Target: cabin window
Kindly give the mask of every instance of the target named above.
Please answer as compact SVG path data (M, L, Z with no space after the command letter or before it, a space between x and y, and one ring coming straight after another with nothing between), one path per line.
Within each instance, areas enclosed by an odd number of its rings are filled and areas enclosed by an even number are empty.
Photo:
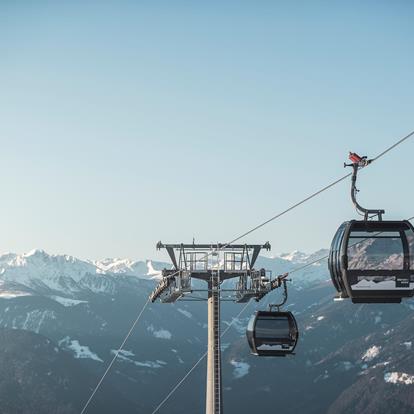
M256 322L255 330L255 334L256 338L263 340L268 339L281 339L290 338L290 327L288 318L276 317L278 318L273 317L269 318L258 318Z
M357 231L351 232L348 245L348 270L402 270L404 262L404 254L402 241L399 232L386 231L378 232L370 232Z

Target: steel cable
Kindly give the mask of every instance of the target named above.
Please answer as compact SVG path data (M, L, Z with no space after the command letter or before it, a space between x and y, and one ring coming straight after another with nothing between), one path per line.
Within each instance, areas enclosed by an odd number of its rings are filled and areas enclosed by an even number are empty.
M159 411L159 410L182 384L194 370L203 360L207 355L206 351L193 366L178 382L161 402L154 410L151 414L154 414ZM228 326L222 333L219 337L222 337L229 331L233 324L241 315L246 309L249 306L250 302L248 302L235 317L234 316L231 322Z
M231 244L254 232L273 221L279 218L317 196L343 181L353 174L349 173L336 180L298 202L294 204L290 207L275 215L238 236L220 248L206 254L206 257L210 256L214 251L223 250ZM136 325L140 319L149 302L149 298L138 315L116 353L114 357L111 361L83 408L80 414L84 414L86 410L102 383L104 379L109 372L117 358L120 352L132 333ZM414 131L413 131L402 138L386 149L374 158L372 160L374 162L414 135ZM172 277L179 273L178 271L168 276L168 277ZM247 304L240 313L240 314L247 308ZM230 327L230 325L223 333L227 332Z
M125 337L105 371L92 392L89 398L81 410L80 414L84 414L93 398L100 387L102 383L106 376L109 372L126 343L140 319L146 308L149 303L148 299L134 321Z
M151 414L155 414L168 400L174 393L184 382L188 377L207 355L206 351L200 358L193 366L172 389L162 401L154 410ZM326 255L294 269L285 273L284 277L297 272L313 265L327 259L330 255ZM243 312L244 312L251 302L248 302L242 309L234 319L233 317L232 323L225 329L221 335L221 337L225 335L228 331L232 325L234 321L238 319ZM414 216L407 219L409 221L414 220ZM355 243L357 244L362 242L362 241Z

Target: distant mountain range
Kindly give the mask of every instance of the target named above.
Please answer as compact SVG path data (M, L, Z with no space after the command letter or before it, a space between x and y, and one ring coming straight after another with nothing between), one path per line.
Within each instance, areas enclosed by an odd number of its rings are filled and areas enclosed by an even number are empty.
M325 260L292 274L287 308L295 312L300 327L300 340L295 357L282 359L262 359L250 355L244 333L247 321L256 308L264 308L280 294L276 291L257 304L252 302L222 339L224 404L227 413L248 413L259 410L273 412L277 409L286 413L408 413L414 411L413 301L409 300L400 305L354 305L347 301L335 302ZM78 412L159 278L161 269L169 263L115 259L87 261L64 255L50 255L40 249L21 255L8 253L0 256L0 343L4 344L0 357L0 401L6 401L1 413L67 413ZM204 302L178 302L174 305L154 303L150 305L89 408L88 413L116 412L129 413L149 413L205 351L207 310ZM196 369L159 413L175 414L204 412L205 364ZM257 267L264 267L278 274L295 269L326 255L326 249L310 255L298 252L259 258ZM244 305L225 302L222 306L222 323L225 328Z
M153 265L159 268L164 266L164 264L155 263L154 265L151 261L134 261L127 259L106 259L99 261L87 261L66 255L51 255L40 249L36 249L24 254L7 253L0 256L0 280L4 283L12 283L23 286L28 288L56 290L68 293L75 293L88 287L89 279L94 276L115 275L125 275L134 276L145 279L157 278L161 277L160 271L155 269ZM89 286L90 290L95 287Z

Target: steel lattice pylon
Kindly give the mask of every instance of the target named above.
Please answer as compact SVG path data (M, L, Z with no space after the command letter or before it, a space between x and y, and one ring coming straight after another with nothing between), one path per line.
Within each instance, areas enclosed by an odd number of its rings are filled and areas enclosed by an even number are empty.
M194 292L207 293L208 313L207 381L206 386L206 414L223 414L221 364L220 321L220 314L221 292L233 293L233 300L240 303L246 302L253 298L258 300L274 289L280 286L280 279L272 280L271 274L264 269L255 270L254 266L259 254L262 249L271 250L268 242L262 245L232 244L164 244L160 242L156 245L158 249L165 248L172 262L172 269L164 269L162 273L162 279L150 295L150 301L155 302L158 298L161 302L170 303L179 300L186 300ZM220 288L224 280L239 278L235 288ZM204 280L207 284L207 289L193 288L192 279Z

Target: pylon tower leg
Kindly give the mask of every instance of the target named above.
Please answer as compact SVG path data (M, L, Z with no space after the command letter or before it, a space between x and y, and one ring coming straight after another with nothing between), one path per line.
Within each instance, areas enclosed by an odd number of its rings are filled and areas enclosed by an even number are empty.
M220 282L219 271L213 271L209 284L208 305L208 344L207 367L207 380L206 403L206 414L222 414L222 393L221 370L221 355L220 332Z

